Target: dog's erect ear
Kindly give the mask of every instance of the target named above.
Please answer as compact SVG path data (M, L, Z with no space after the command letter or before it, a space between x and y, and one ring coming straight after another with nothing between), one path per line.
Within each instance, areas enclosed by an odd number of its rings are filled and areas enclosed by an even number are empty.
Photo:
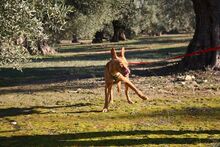
M120 56L123 57L125 57L125 48L123 47L122 46Z
M112 59L117 59L117 55L114 47L113 49L112 47L111 52Z

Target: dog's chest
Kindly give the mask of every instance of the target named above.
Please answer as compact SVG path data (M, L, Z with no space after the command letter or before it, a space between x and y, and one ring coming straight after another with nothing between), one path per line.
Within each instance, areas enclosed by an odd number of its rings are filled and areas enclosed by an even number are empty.
M119 79L120 73L117 73L112 75L114 85L115 84L119 82Z

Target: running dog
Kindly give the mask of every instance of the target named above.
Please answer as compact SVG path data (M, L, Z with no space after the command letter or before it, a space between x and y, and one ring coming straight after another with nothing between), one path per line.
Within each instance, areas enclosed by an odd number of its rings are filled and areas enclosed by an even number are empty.
M120 55L117 55L117 54L114 48L111 49L111 55L112 59L106 64L105 69L104 75L105 81L105 102L104 107L102 111L107 113L110 102L113 102L113 89L112 91L113 84L117 84L118 88L117 89L120 95L121 91L121 82L123 81L125 85L125 93L127 100L129 104L133 104L133 102L128 95L128 88L130 87L140 98L144 100L148 99L141 91L137 89L134 85L129 79L129 77L130 71L128 67L128 63L125 57L125 49L124 46L121 50Z

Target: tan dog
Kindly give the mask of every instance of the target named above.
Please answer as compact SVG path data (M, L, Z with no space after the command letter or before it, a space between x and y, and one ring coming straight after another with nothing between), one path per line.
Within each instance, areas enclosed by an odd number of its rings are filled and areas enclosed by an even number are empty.
M105 102L103 110L103 112L107 112L108 111L108 107L110 102L113 102L113 92L112 87L115 82L118 86L118 91L120 94L121 90L121 82L122 80L125 84L125 93L128 103L133 104L133 102L128 95L128 88L130 87L141 99L146 100L147 98L141 91L136 88L132 82L130 82L129 77L130 71L128 67L128 63L125 57L125 51L124 46L121 50L120 54L118 57L114 48L112 48L111 53L112 58L107 64L106 63L104 76L105 80Z

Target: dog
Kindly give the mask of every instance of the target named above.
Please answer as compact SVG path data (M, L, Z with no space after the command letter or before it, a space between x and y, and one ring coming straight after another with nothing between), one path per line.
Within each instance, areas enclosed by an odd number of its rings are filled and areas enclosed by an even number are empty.
M141 91L134 86L134 85L129 79L130 69L129 71L128 63L125 57L125 48L123 47L122 46L120 54L118 56L114 48L111 49L111 57L112 59L106 64L104 73L105 85L105 100L104 107L102 111L103 112L107 112L110 103L113 102L113 89L112 91L113 84L117 84L117 89L120 95L121 91L121 82L123 81L125 85L125 93L127 100L127 101L129 104L133 104L133 102L130 98L128 94L128 89L131 88L141 99L146 100L148 99Z

